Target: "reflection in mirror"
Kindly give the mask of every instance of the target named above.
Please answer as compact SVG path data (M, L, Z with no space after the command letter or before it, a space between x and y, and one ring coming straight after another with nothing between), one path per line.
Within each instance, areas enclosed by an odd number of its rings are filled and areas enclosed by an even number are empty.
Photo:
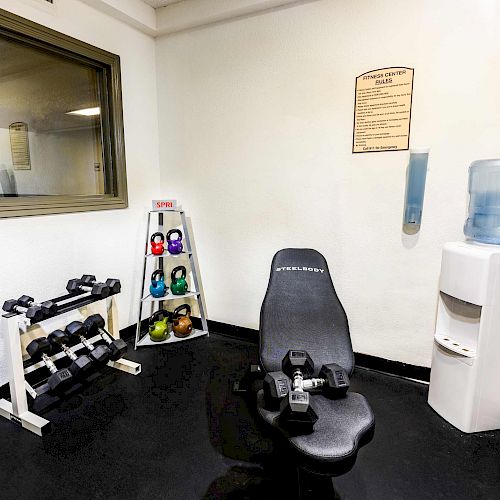
M116 195L112 180L110 161L106 161L103 145L103 118L100 111L107 109L103 100L104 93L104 71L96 65L85 64L58 54L5 37L0 36L0 103L0 197L27 196L75 196Z

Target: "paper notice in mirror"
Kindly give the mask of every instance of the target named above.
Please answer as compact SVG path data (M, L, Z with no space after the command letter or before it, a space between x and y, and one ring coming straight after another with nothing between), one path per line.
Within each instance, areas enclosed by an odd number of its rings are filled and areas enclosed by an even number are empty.
M393 67L374 70L356 77L353 141L353 153L406 150L409 148L409 142L414 69L405 67Z

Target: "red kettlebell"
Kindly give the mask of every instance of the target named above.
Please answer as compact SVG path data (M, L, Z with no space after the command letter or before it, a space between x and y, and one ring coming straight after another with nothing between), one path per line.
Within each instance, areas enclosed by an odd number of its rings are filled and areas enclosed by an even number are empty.
M150 240L151 246L151 250L152 254L156 255L160 255L164 253L164 235L160 232L155 232L157 233L152 234ZM159 241L156 240L159 239Z

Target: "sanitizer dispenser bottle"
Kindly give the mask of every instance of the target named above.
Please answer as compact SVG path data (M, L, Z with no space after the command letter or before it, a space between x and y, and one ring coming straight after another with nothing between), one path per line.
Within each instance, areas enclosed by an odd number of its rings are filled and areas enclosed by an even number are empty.
M416 234L420 229L423 207L429 148L414 148L410 150L410 158L407 172L403 229L406 234Z
M472 163L469 172L469 189L470 195L469 214L463 230L470 240L463 242L446 243L443 248L439 289L438 307L436 321L428 402L435 411L460 430L467 433L500 429L500 245L500 160L483 160Z

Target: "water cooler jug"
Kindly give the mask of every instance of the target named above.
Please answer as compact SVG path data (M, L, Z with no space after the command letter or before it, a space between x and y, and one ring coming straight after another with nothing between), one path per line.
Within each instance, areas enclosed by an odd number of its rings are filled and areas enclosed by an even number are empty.
M469 193L470 197L469 206L469 214L464 227L464 231L465 235L473 240L485 243L500 244L500 159L491 159L489 160L481 160L473 162L469 168Z
M469 186L470 197L469 214L463 231L470 239L464 242L446 243L443 248L436 321L428 402L435 411L460 430L468 433L500 429L500 244L486 244L481 242L500 243L500 160L484 160L472 164L470 169Z

